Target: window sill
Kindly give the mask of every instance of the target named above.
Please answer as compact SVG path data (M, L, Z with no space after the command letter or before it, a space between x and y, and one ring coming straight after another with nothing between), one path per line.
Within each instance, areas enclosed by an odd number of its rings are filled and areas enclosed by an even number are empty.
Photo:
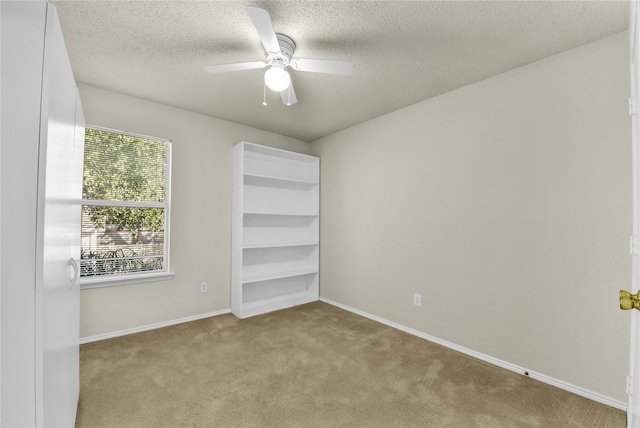
M122 285L138 283L161 281L174 279L175 273L171 272L153 272L151 273L145 273L129 275L113 275L94 277L85 277L80 279L80 289L86 289Z

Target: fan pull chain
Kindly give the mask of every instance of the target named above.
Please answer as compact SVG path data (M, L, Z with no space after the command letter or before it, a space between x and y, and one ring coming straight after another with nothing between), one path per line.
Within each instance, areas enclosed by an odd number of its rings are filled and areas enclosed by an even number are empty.
M291 91L292 85L290 82L288 89L288 100L286 105L289 106L291 106Z
M263 106L267 106L266 97L266 84L263 84L263 100L262 104Z

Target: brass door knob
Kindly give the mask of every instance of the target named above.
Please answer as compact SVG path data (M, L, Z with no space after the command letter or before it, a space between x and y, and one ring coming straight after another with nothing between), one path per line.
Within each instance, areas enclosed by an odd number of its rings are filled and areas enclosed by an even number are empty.
M620 304L620 309L625 310L636 309L640 310L640 295L639 297L640 292L633 294L629 292L624 290L620 290L619 296Z

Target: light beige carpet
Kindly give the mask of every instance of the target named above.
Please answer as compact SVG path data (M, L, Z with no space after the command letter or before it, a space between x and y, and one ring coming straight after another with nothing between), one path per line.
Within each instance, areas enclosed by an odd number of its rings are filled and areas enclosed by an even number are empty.
M626 427L625 413L478 360L323 303L318 302L239 321L230 314L89 344L81 345L81 393L76 426L80 428L121 427L482 427Z

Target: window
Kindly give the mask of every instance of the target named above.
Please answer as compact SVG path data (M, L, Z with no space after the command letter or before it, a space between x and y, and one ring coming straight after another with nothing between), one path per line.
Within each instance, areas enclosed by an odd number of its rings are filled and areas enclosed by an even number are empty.
M100 128L88 127L85 134L82 213L81 272L81 284L86 287L116 283L161 279L162 273L168 274L169 198L171 141Z

